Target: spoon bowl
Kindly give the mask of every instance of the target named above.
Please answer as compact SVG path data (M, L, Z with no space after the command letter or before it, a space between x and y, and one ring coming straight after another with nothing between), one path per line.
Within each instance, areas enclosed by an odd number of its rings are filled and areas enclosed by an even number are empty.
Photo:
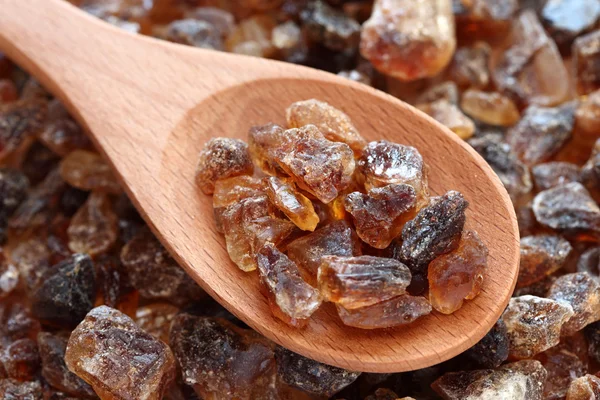
M371 88L325 72L279 62L196 49L129 34L96 19L59 0L0 0L0 49L33 75L68 107L115 170L129 196L153 231L182 267L216 300L255 330L288 349L322 362L352 370L372 372L398 372L422 368L447 360L472 346L488 332L504 310L516 283L519 257L519 235L513 206L503 186L486 162L457 136L431 118L395 98ZM489 249L488 265L481 294L451 315L431 314L408 326L379 330L361 330L343 325L329 303L315 313L305 329L291 328L272 316L265 298L260 294L257 273L243 273L229 260L222 235L215 230L211 198L200 193L194 182L195 165L201 148L211 137L222 136L246 139L250 126L272 122L285 124L284 109L293 102L312 98L323 100L347 113L367 141L385 139L417 147L429 167L429 183L432 196L451 190L461 191L469 202L466 228L476 230Z

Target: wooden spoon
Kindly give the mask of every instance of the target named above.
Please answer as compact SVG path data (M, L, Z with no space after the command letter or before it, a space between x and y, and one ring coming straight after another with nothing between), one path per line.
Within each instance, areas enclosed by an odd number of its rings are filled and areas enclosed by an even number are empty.
M502 313L515 286L519 259L519 236L514 210L506 190L486 162L457 136L427 116L395 98L371 88L331 74L291 64L177 45L124 32L59 0L0 0L0 50L29 72L65 104L115 169L126 191L153 231L184 269L216 300L254 329L279 344L305 356L351 370L375 372L398 372L422 368L447 360L472 346L485 335ZM429 182L433 195L453 189L461 191L469 202L468 228L476 230L489 248L489 264L481 294L450 316L434 313L407 327L368 331L343 326L330 304L318 311L304 330L293 329L272 316L264 297L260 293L256 273L243 273L229 260L222 237L214 227L211 197L201 194L193 182L197 155L206 141L215 136L246 138L249 127L271 121L284 124L284 110L291 102L312 98L326 101L348 113L368 141L386 139L417 147L430 167Z

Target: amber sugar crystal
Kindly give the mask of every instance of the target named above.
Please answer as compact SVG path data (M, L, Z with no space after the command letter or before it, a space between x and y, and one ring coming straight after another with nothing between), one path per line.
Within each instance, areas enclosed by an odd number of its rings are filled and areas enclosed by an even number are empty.
M376 0L371 18L364 24L361 39L360 50L362 55L367 59L380 71L403 80L410 80L433 76L442 70L450 61L456 45L456 39L454 35L454 20L452 16L451 0Z
M449 314L460 308L465 299L470 300L479 294L483 283L484 273L487 266L487 249L477 234L471 231L466 231L463 235L456 250L441 256L431 262L428 268L429 298L434 309L445 314Z

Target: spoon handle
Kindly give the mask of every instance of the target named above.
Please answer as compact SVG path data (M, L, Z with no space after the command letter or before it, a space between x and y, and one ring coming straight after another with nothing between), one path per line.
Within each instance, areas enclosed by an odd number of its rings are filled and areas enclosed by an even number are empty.
M190 109L206 98L223 89L250 78L250 68L245 71L232 71L236 57L229 54L177 45L126 32L85 13L63 0L0 0L0 50L39 80L41 84L62 101L74 117L87 131L99 150L104 153L128 186L129 181L141 180L150 184L164 144L174 128Z

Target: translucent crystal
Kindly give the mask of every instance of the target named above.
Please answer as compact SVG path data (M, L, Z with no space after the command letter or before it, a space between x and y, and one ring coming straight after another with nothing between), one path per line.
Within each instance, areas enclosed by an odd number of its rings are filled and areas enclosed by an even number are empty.
M226 38L233 30L235 26L234 16L226 10L215 7L197 7L186 11L185 17L208 22L216 28L222 38Z
M340 305L336 305L339 317L345 325L363 329L376 329L385 328L408 324L423 316L428 315L432 310L431 304L423 297L404 294L387 300L381 301L372 305L353 309L348 309Z
M302 279L299 271L297 265L281 252L271 243L266 243L257 254L257 261L259 274L262 281L269 292L269 296L273 298L276 304L281 310L285 314L292 319L307 319L317 310L321 303L321 297L317 291Z
M77 188L88 191L98 191L118 194L122 192L119 184L113 174L111 169L108 165L98 154L83 150L76 150L72 152L61 161L60 168L61 177L68 183Z
M245 198L263 195L265 192L265 186L263 180L247 175L242 175L225 179L221 179L216 182L213 195L213 204L215 220L219 232L223 232L223 226L222 215L228 206Z
M578 234L595 238L600 237L600 209L591 197L586 189L579 183L574 182L561 185L541 192L533 199L533 211L538 222L543 225L568 234Z
M583 361L565 345L561 344L549 349L544 352L537 355L536 359L541 362L548 374L544 387L544 399L553 400L564 399L570 384L573 380L584 375L587 371L587 367Z
M86 202L77 212L73 217L70 223L67 231L69 239L69 248L74 252L86 253L94 256L106 252L115 244L118 234L118 221L109 198L106 194L93 192L89 197Z
M588 374L573 380L570 385L566 396L566 400L590 400L597 399L600 395L600 378L593 375Z
M573 59L573 67L575 71L575 81L577 90L580 95L588 94L600 88L600 76L596 66L600 57L600 31L596 31L587 34L576 39L572 47Z
M40 330L40 323L32 317L29 308L18 297L14 297L9 301L5 300L0 303L0 347L6 347L20 339L28 338L34 340ZM0 368L0 375L2 373Z
M328 203L335 199L341 192L349 186L354 172L355 164L353 153L349 146L344 143L332 142L326 139L314 125L306 125L300 128L296 128L285 131L286 143L281 143L281 147L276 151L275 159L283 171L287 173L301 189L305 190L324 203Z
M198 20L191 18L177 20L170 23L166 30L165 39L173 42L192 46L202 48L217 50L223 50L222 36L220 31L208 21Z
M32 312L35 317L49 324L72 327L78 324L93 307L96 291L94 271L93 264L89 256L82 254L75 254L69 258L48 270L40 279L39 285L31 292L32 306Z
M331 256L323 256L318 273L318 280L319 290L325 299L340 305L348 309L354 309L375 304L405 293L406 289L410 282L411 276L409 269L397 260L370 256L349 257Z
M262 171L271 175L287 175L276 162L275 158L280 146L288 148L288 139L283 128L272 123L253 127L249 130L248 137L248 148L253 161Z
M461 38L463 37L468 40L474 36L488 39L494 39L504 37L512 19L519 8L519 0L452 0L455 17L457 21L457 32Z
M486 92L470 89L463 93L461 103L461 107L466 114L484 123L501 126L510 126L516 123L520 118L519 112L515 104L507 97L495 92Z
M265 189L264 182L257 178L246 175L242 175L225 179L221 179L216 182L213 195L213 207L216 209L224 208L245 198L263 194Z
M439 256L430 263L428 267L429 299L433 308L444 314L451 314L461 307L465 299L469 300L475 298L479 293L483 284L483 275L487 266L488 249L475 232L467 230L462 236L457 248L452 252Z
M558 344L560 340L561 327L574 315L573 309L570 305L557 302L553 300L529 295L511 298L509 304L502 317L507 327L510 346L510 357L518 359L529 358Z
M444 399L448 400L503 399L542 400L543 387L547 374L541 363L534 360L524 360L501 366L495 370L489 369L459 372L448 372L432 384L433 389Z
M414 103L417 104L433 103L439 100L444 100L452 104L458 105L459 99L459 91L457 86L455 82L449 81L444 82L431 86L426 89L416 98Z
M50 93L46 90L38 80L33 77L26 75L21 78L23 80L19 83L22 85L21 89L21 93L20 100L25 102L34 101L41 101L45 103L48 98L50 97Z
M58 169L54 169L48 173L44 180L37 185L29 192L28 196L19 206L14 212L9 221L9 227L19 233L21 233L30 228L35 227L44 226L48 224L59 202L60 197L66 188L66 184L60 176Z
M64 360L68 339L68 335L62 335L45 332L39 332L37 339L42 366L42 375L47 382L53 387L71 395L89 399L93 399L97 398L96 394L88 384L68 369Z
M242 270L247 272L256 269L256 263L255 254L266 241L278 244L294 230L295 225L288 220L281 219L275 216L275 207L266 196L257 196L242 199L226 208L222 215L223 230L225 235L227 250L232 261Z
M393 183L400 184L404 183L412 186L415 190L417 197L417 203L416 208L420 209L429 202L429 193L427 183L427 168L420 153L415 148L382 140L369 143L357 163L357 171L367 190L372 188L385 186Z
M533 10L525 10L513 21L511 33L508 40L509 46L505 52L492 59L492 77L499 90L524 103L531 103L543 106L551 106L561 103L567 97L569 90L569 80L568 73L563 63L555 43L548 37Z
M239 328L222 319L199 317L181 312L172 322L170 334L170 343L181 369L184 383L191 385L199 396L216 400L239 399L249 400L259 398L273 382L272 378L275 368L275 362L271 343L253 331Z
M27 289L31 289L35 287L44 273L51 267L51 254L46 242L42 238L34 237L27 240L23 240L14 247L11 252L10 257L18 271L22 282L26 284Z
M21 172L15 169L7 168L0 168L0 243L3 243L6 239L6 230L9 218L26 198L29 187L29 182L26 176Z
M467 139L474 135L475 127L474 122L462 112L458 106L447 101L443 100L439 100L432 103L424 104L419 104L417 107L457 134L462 139Z
M29 182L23 173L15 169L7 168L0 168L0 220L5 224L7 220L18 207L26 197L29 186Z
M591 156L581 170L581 180L590 191L592 195L598 203L600 200L600 139L598 139L593 147Z
M319 218L315 212L312 202L308 198L298 191L294 183L286 180L275 177L269 177L264 180L265 191L271 202L279 209L297 226L303 230L314 231L319 222Z
M196 171L196 182L205 194L212 194L214 190L214 185L217 180L240 175L252 175L253 171L253 167L248 150L248 145L242 141L237 139L223 138L213 138L206 143L200 155Z
M453 190L444 195L432 199L430 205L421 210L414 219L405 224L402 233L402 243L399 255L399 259L409 266L413 273L422 272L427 265L437 257L454 250L458 247L465 221L465 211L469 204L460 193Z
M171 351L167 345L141 330L132 319L118 311L105 306L101 306L92 310L72 333L66 350L65 361L68 368L89 384L102 399L136 399L161 400L164 392L175 378L175 360Z
M582 178L581 179L580 169L577 165L566 162L547 162L549 163L538 164L531 169L536 187L540 190L545 190L560 185L571 182L581 182Z
M361 372L354 372L323 364L290 351L278 346L275 351L275 355L277 362L277 369L279 378L287 384L313 394L328 397L332 396L336 393L356 380L359 376Z
M55 153L64 157L76 150L89 148L91 144L89 140L82 130L81 127L67 115L54 116L49 115L49 119L39 137L41 142ZM52 108L53 104L52 101L49 105L49 114L53 112Z
M294 21L288 21L278 25L272 31L272 39L273 46L279 51L281 59L282 57L286 62L298 63L305 61L307 57L308 49L305 37L303 35L300 27Z
M592 29L600 16L600 3L594 0L548 0L542 9L541 16L543 23L560 48L564 48L570 46L573 40L583 32Z
M11 400L42 400L43 398L42 387L39 381L22 382L12 379L0 379L0 398Z
M498 368L503 362L507 360L509 353L509 341L507 327L503 320L500 318L483 338L476 344L464 353L464 355L478 366L482 368Z
M239 23L228 37L225 44L225 48L229 51L234 53L254 56L259 57L270 57L274 55L275 49L271 40L272 30L276 25L276 21L270 16L266 14L252 16L245 19Z
M600 90L596 90L581 100L576 110L575 114L576 126L580 129L587 133L594 134L600 130Z
M348 49L352 50L358 45L361 26L354 20L350 18L343 13L331 7L325 2L319 0L309 4L301 13L301 20L305 31L311 41L322 44L325 47L334 51L340 51Z
M556 153L571 137L574 124L574 104L568 103L560 107L552 108L546 108L535 106L531 106L525 110L524 114L521 120L507 132L506 140L516 154L525 164L530 165L545 161Z
M459 47L455 53L448 73L451 80L461 87L466 88L484 88L488 86L490 81L490 74L488 68L488 62L491 50L487 42L479 41L468 47Z
M36 341L29 338L23 338L15 341L6 346L0 358L0 366L3 366L4 371L8 377L22 381L26 381L33 380L38 375L40 364L40 357Z
M472 138L469 143L488 163L496 173L507 190L512 199L513 203L517 203L519 199L531 192L532 188L531 176L528 167L521 162L508 144L491 136L485 136Z
M560 277L553 283L548 293L548 298L572 307L574 315L562 325L562 336L569 336L580 330L590 323L600 320L600 285L597 280L588 274L582 272L578 273L567 274Z
M567 258L571 253L572 247L568 241L556 235L537 235L522 237L520 245L520 263L519 274L517 284L517 288L528 286L542 280L547 276L554 273L564 265Z
M7 297L17 286L19 282L20 273L18 269L11 263L5 258L4 254L0 250L0 299Z
M303 279L314 286L316 286L317 273L320 265L322 257L327 255L344 257L359 256L362 254L360 243L355 233L348 222L342 220L331 223L306 236L301 237L291 242L287 245L287 253L290 259L296 262L299 268Z
M420 0L378 0L374 2L373 12L370 19L364 23L361 35L360 52L367 59L381 72L403 80L412 80L436 75L450 62L456 46L456 41L454 33L454 21L450 0L436 0L432 1Z
M585 272L592 276L596 276L596 277L600 275L600 246L596 247L593 247L589 249L582 253L577 263L577 272Z
M399 235L407 219L413 215L416 199L414 188L405 184L390 184L390 185L378 188L373 188L366 193L354 192L346 196L344 203L346 211L352 215L357 234L363 241L376 248L382 249L387 248L394 238Z
M357 185L353 185L345 190L344 193L335 198L332 202L325 204L317 201L313 201L313 205L316 211L319 216L320 222L322 225L333 222L350 218L344 206L345 199L347 195L353 191L353 189L357 189Z
M177 305L184 304L190 301L199 299L205 295L202 289L178 265L156 238L147 230L142 230L122 248L120 258L127 272L132 285L138 290L143 298L150 299L161 299Z
M329 140L336 142L342 142L348 144L356 154L360 154L367 143L365 139L359 133L347 114L340 110L335 108L327 103L314 99L296 102L286 108L286 116L288 127L293 128L299 128L310 124L315 125L324 136Z
M135 317L135 322L141 329L150 334L157 339L159 339L165 343L169 343L169 331L171 323L180 310L177 307L167 303L154 303L139 308L136 310Z
M24 142L36 135L42 130L47 111L47 106L45 102L37 99L32 99L28 100L22 100L5 104L0 104L0 159L1 159L19 149Z

